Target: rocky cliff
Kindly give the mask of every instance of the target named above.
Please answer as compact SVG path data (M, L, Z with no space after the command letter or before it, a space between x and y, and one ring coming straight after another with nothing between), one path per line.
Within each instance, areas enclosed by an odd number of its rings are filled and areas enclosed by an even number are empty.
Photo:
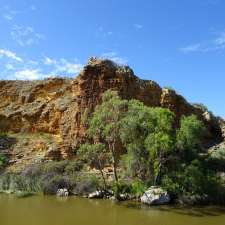
M130 99L133 98L140 100L149 106L155 107L159 106L168 108L176 114L177 125L181 116L195 114L206 124L210 134L209 139L213 141L222 139L221 129L217 119L211 114L201 109L190 104L173 90L167 89L162 89L156 82L148 80L140 80L128 66L118 66L110 60L91 58L77 78L73 79L53 78L37 81L0 81L0 150L9 156L9 168L12 170L18 170L29 164L50 159L70 158L80 143L85 142L87 125L85 121L94 109L97 104L100 103L102 94L108 89L117 90L122 98Z

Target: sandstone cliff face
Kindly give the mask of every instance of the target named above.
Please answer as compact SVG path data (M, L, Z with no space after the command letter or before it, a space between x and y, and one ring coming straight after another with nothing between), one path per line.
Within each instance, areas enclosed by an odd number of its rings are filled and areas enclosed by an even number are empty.
M142 80L135 76L133 72L129 67L115 65L112 61L92 58L84 68L77 78L73 79L52 78L40 81L0 81L0 133L4 132L15 139L14 143L3 148L10 158L10 168L17 169L21 169L23 165L49 159L70 158L73 154L73 150L77 148L79 144L85 141L87 125L84 120L93 112L96 105L100 103L102 94L108 89L117 90L122 98L130 99L133 98L140 100L149 106L155 107L159 106L168 108L176 114L178 122L181 116L195 114L205 122L211 134L211 138L221 137L221 131L214 117L206 117L201 109L195 107L190 104L181 96L177 95L175 91L167 89L162 89L158 84L153 81ZM7 142L0 138L0 151L2 143ZM25 138L25 144L23 137L25 133L31 136ZM20 153L17 152L20 147Z

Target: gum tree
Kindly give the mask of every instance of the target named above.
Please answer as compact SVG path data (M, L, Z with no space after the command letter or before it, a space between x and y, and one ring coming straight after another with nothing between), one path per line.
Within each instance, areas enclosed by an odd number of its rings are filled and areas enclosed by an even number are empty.
M94 144L85 144L81 145L77 153L78 155L79 156L87 162L90 166L95 168L100 171L101 176L103 181L105 190L107 189L106 179L105 178L103 170L106 165L110 162L110 158L109 154L106 150L104 144L98 143Z
M128 107L128 111L126 115L122 121L121 130L121 139L128 151L126 157L130 160L126 160L127 168L131 171L133 176L141 176L141 179L144 180L149 179L156 184L160 183L161 173L164 166L168 159L170 154L174 149L174 133L173 129L174 115L172 112L167 109L159 108L154 108L148 107L139 101L135 100L130 100Z
M127 101L120 99L117 92L109 90L103 94L102 99L102 103L96 106L95 110L91 119L89 123L88 135L94 140L94 143L100 142L103 140L106 144L106 149L110 152L113 169L115 181L118 182L117 167L117 154L116 147L120 140L120 123L126 111L127 105Z

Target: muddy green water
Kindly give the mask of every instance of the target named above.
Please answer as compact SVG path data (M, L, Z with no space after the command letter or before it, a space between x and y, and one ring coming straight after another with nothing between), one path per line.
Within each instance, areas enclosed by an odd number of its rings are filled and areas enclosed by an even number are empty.
M35 196L27 198L17 198L11 195L0 195L0 224L3 225L225 225L225 208L215 207L193 208L183 209L172 207L147 207L132 203L117 203L107 200L91 200L75 197L71 197L67 199L59 199L53 196L46 197L40 196Z

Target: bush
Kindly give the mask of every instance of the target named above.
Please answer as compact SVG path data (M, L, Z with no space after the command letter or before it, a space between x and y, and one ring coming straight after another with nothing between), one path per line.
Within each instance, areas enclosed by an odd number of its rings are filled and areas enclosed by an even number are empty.
M120 182L114 182L112 187L114 194L116 197L120 195L121 194L131 193L131 186L130 184L123 181L118 181Z
M50 162L39 164L32 165L26 168L22 173L18 174L12 174L4 173L0 178L0 190L9 190L13 192L19 191L20 192L42 192L45 194L55 194L59 188L66 188L71 191L77 184L78 178L77 176L79 171L83 168L83 161L64 161L54 162ZM87 181L91 186L95 183L94 180L89 177Z
M68 178L64 177L60 175L54 175L50 180L48 176L42 180L42 189L44 194L56 194L58 189L65 188L69 190L71 189L71 186Z
M10 174L4 174L0 176L0 190L9 190L10 188L10 182L11 182L10 178Z
M135 195L137 197L139 197L144 193L147 188L145 184L141 181L140 180L136 180L132 182L131 187L131 193Z
M168 191L171 195L176 196L177 196L183 193L184 191L182 185L178 183L175 177L171 178L170 176L166 175L165 175L162 180L162 187Z
M73 190L73 193L79 195L85 195L89 193L93 192L99 189L103 189L100 187L102 187L101 183L100 183L98 178L94 175L81 177L78 181L77 179L77 183Z
M0 169L2 169L6 164L7 160L4 154L2 153L0 153Z
M18 191L33 192L37 192L41 191L40 180L34 177L28 177L18 174L10 174L6 173L6 174L1 175L0 180L0 189L5 191L8 190L13 192Z
M69 162L66 160L62 160L64 161L57 161L59 162L54 161L45 163L43 165L43 173L54 174L60 174L64 173L65 169Z
M184 161L189 162L196 158L198 154L201 150L203 141L207 134L206 129L202 121L198 120L197 116L196 115L192 115L190 116L183 116L181 119L180 124L180 128L177 132L176 139L176 146L179 151Z
M221 178L212 170L210 170L205 166L203 161L194 160L188 165L186 165L178 171L168 175L164 175L162 182L162 186L169 192L177 196L200 196L200 198L203 196L207 196L207 199L211 202L218 203L225 202L225 188L222 183Z
M217 150L212 152L209 156L208 161L210 168L212 168L217 171L225 172L225 148L219 148L221 149L217 149Z
M82 161L78 160L74 161L71 161L66 165L65 170L64 168L66 174L68 175L77 173L77 172L81 171L84 165L84 163Z

